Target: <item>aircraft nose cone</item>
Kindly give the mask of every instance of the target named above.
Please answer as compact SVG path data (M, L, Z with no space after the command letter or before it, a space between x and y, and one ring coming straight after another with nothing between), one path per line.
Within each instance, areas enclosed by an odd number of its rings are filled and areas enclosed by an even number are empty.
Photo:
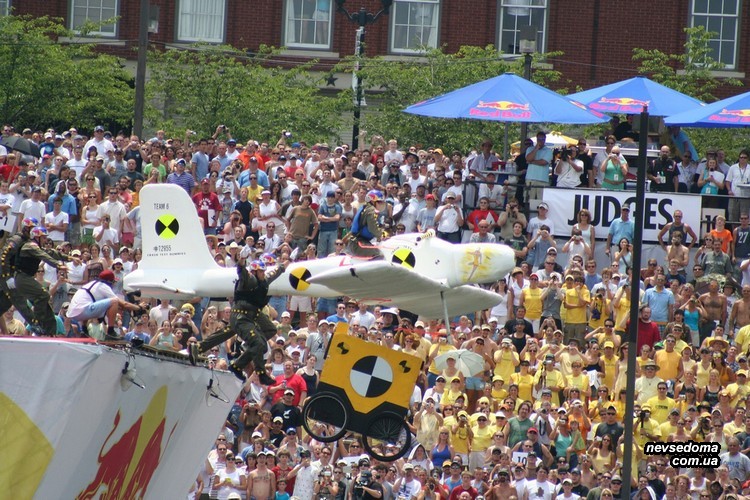
M472 243L457 246L452 275L450 281L452 286L468 283L489 283L499 279L512 270L515 265L515 256L513 250L505 244Z

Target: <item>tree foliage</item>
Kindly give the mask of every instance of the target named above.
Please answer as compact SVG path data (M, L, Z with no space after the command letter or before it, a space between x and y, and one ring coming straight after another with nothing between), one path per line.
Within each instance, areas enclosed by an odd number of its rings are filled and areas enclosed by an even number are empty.
M684 28L686 36L685 51L679 54L668 54L654 49L648 50L637 48L633 49L633 59L640 62L639 71L659 83L705 102L713 102L717 100L715 94L719 89L729 86L741 86L741 82L734 78L719 78L715 74L725 69L724 65L712 57L710 41L717 34L709 32L702 26ZM709 147L723 148L727 151L729 157L733 158L737 151L747 143L748 134L745 130L718 128L713 129L693 128L687 131L696 149L701 153Z
M171 50L150 53L151 77L146 87L151 103L158 103L150 109L149 117L170 133L182 135L187 127L202 136L210 135L220 123L226 125L239 140L252 137L257 140L273 140L284 129L299 133L304 131L304 137L308 142L325 141L337 138L341 126L342 112L348 107L342 96L323 96L319 88L319 83L308 70L310 65L288 68L271 65L269 59L274 53L273 49L263 48L258 54L251 57L244 52L228 46L211 46L197 45L188 50Z
M0 81L0 114L4 122L31 127L68 126L74 123L77 127L91 128L98 123L128 125L132 119L134 93L130 83L132 79L123 68L116 57L95 53L91 44L59 43L59 37L76 37L59 19L47 17L15 16L1 16L0 21L0 73L4 76Z
M508 60L502 57L494 46L489 45L485 47L463 46L456 53L447 54L441 49L430 49L422 57L407 61L394 61L379 57L365 60L360 73L367 91L368 108L363 112L364 128L371 134L383 135L387 139L394 136L405 144L439 145L444 148L464 150L476 146L483 136L488 136L498 140L502 137L504 124L485 121L425 118L404 113L403 109L410 105L507 72L523 73L523 59ZM544 85L560 79L561 73L546 69L534 69L533 80ZM351 71L353 59L349 59L339 66L339 71ZM518 128L512 125L510 133L512 143L518 135Z

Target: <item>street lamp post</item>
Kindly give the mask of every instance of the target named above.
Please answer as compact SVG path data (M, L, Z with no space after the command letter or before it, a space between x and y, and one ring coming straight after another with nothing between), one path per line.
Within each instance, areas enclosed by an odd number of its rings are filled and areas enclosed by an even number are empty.
M536 52L536 43L537 31L535 27L531 26L523 26L520 30L519 51L524 57L524 78L530 81L531 78L532 54ZM528 130L528 124L524 121L521 125L521 135L520 139L521 143L527 138Z
M358 141L363 94L362 82L357 72L359 69L360 61L364 54L365 26L373 23L379 19L383 14L387 14L394 0L381 0L382 7L381 10L374 14L367 12L365 8L361 7L359 11L352 13L348 12L344 6L345 0L336 0L337 6L337 10L346 16L350 21L358 24L359 28L356 33L355 42L357 61L352 77L355 81L355 102L354 119L352 133L352 149L356 150L358 147Z

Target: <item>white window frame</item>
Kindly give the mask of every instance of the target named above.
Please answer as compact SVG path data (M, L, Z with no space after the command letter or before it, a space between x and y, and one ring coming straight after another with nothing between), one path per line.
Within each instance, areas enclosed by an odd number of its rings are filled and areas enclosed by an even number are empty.
M176 40L182 42L191 42L222 43L225 41L226 29L226 24L227 0L178 0L176 24ZM215 30L218 29L218 33L212 33L207 37L196 34L195 21L190 18L196 16L208 16L212 17L214 26L209 27Z
M75 31L78 31L75 25L75 14L76 9L86 9L93 12L99 11L98 17L87 17L88 20L97 21L117 16L119 12L120 0L70 0L70 28ZM118 36L119 23L115 22L112 26L112 31L94 31L89 34L105 37L114 38ZM110 1L114 3L113 14L104 16L102 13L103 8L102 4Z
M282 43L286 48L310 50L327 51L332 48L332 43L334 15L336 7L335 0L320 0L322 5L328 5L329 8L328 19L324 19L324 11L317 11L312 4L315 1L315 8L318 4L317 1L313 0L284 0L284 8L282 36L283 36ZM290 35L293 29L297 29L294 25L299 21L304 22L308 28L312 24L316 34L318 28L324 29L322 25L327 22L327 31L326 35L327 39L327 43L308 43L294 40ZM290 17L296 15L295 8L295 1L303 8L307 7L309 8L299 15L308 15L311 17L297 18ZM299 29L303 29L302 24Z
M741 12L742 4L741 0L707 0L707 5L722 2L722 13L696 12L697 2L694 0L691 2L690 21L690 27L703 26L709 31L707 24L699 23L695 22L697 17L707 18L721 18L722 30L717 34L718 38L711 38L710 41L719 43L719 53L715 54L711 54L715 60L721 62L721 52L726 45L732 43L732 64L725 64L724 69L731 70L736 69L738 57L739 36L739 26L741 22ZM723 33L723 22L725 18L734 18L735 22L734 33ZM734 3L735 7L735 14L724 14L724 5ZM733 36L733 38L726 38L726 36Z
M511 56L520 55L518 49L520 45L520 28L528 24L519 24L519 19L525 10L536 9L543 11L543 24L541 30L537 30L537 43L536 52L543 52L546 50L547 34L547 29L549 21L549 6L550 0L499 0L498 7L498 21L497 46L499 51L506 55ZM512 32L503 29L505 16L514 16L516 20L513 38L513 52L508 51L507 46L503 44L504 34ZM516 16L513 12L517 12Z
M397 47L396 44L398 37L396 32L398 27L406 27L408 31L413 29L422 30L426 28L432 31L428 37L433 40L423 40L422 47L434 48L439 47L440 32L441 0L395 0L391 6L389 12L389 23L390 27L389 46L389 52L395 54L414 54L418 55L426 53L424 48L419 48ZM397 24L398 17L397 13L399 9L404 8L409 9L423 6L431 6L433 12L430 26L425 23L417 24L412 24L408 21L407 24Z
M10 14L11 10L12 4L11 0L0 0L0 16L6 16Z

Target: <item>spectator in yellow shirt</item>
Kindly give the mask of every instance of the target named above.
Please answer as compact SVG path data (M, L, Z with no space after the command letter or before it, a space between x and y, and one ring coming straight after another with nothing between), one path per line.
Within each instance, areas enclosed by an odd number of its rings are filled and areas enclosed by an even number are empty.
M681 379L682 375L682 367L681 354L675 349L676 343L676 339L673 334L668 334L664 341L664 349L657 350L654 356L654 360L660 368L660 377L666 380L671 380L675 381Z
M657 395L648 399L646 403L651 409L651 418L660 424L662 424L666 422L670 413L675 407L675 403L674 399L667 397L667 393L668 387L666 382L659 382L657 386Z

